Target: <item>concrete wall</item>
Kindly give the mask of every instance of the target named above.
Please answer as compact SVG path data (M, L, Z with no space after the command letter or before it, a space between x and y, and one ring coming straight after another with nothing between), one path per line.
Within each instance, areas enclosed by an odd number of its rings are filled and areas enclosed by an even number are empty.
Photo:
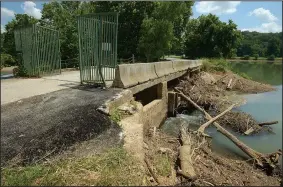
M192 69L200 67L202 65L202 61L198 60L178 60L174 61L169 61L159 62L147 63L125 64L118 65L115 71L115 78L113 82L113 87L124 88L129 88L146 82L153 81L156 79L162 78L176 74L188 71L188 69Z
M150 103L144 106L143 109L141 117L142 117L142 122L144 125L144 132L145 132L151 127L159 127L160 124L164 121L167 116L168 107L167 105L168 101L167 90L167 82L163 82L163 83L158 84L158 91L159 99L154 100Z

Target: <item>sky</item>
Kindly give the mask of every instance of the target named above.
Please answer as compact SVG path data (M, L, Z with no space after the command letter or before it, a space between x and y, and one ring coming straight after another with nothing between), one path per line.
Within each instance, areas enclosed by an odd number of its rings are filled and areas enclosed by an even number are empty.
M282 2L278 1L253 1L246 2L242 1L196 1L193 7L193 14L192 18L196 18L203 14L206 15L210 13L215 14L221 19L219 20L227 22L230 18L238 25L238 29L243 31L246 30L250 31L267 32L282 32ZM6 24L14 18L14 14L22 14L24 13L39 19L42 16L41 11L44 3L48 1L33 1L11 2L1 2L1 32L3 32Z

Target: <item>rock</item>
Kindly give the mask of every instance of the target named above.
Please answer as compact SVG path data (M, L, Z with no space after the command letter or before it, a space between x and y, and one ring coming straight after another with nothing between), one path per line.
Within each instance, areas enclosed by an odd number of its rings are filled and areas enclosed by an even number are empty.
M131 105L121 105L123 106L119 106L118 109L119 110L123 111L130 114L134 114L136 111L136 110L135 106Z

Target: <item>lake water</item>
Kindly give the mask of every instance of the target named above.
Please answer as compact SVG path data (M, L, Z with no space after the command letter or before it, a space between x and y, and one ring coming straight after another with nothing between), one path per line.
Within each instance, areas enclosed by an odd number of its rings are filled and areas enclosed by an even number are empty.
M256 81L271 84L278 89L275 91L265 93L244 95L247 101L247 103L238 108L240 110L250 114L259 122L272 121L279 121L279 123L271 126L275 134L267 133L262 133L257 135L251 136L246 136L233 133L235 135L243 142L257 151L264 153L268 153L276 151L279 149L282 149L282 64L253 63L243 62L231 62L232 69L237 72L243 72ZM212 127L207 129L207 133L213 137L212 143L215 150L222 152L223 150L225 153L230 152L241 156L248 157L243 152L228 139L223 135L216 131L216 129Z

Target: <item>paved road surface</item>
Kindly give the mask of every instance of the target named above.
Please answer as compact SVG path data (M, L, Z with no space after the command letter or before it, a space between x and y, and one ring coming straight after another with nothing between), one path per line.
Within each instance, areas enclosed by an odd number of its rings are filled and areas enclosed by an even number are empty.
M46 77L40 78L32 78L27 79L21 78L15 78L11 79L1 80L1 105L20 100L24 98L26 98L55 91L80 85L80 76L79 71L70 71L68 72L63 72L61 73L63 74Z
M76 143L95 138L98 135L110 129L113 129L102 142L104 146L109 142L119 142L119 135L120 129L118 125L111 122L109 118L96 110L103 102L113 96L120 89L110 89L104 90L97 88L73 87L74 88L65 89L49 93L28 98L15 102L1 105L1 164L3 164L17 155L21 164L30 163L41 158L46 154L50 152L54 154L66 149ZM96 143L92 149L95 149Z

